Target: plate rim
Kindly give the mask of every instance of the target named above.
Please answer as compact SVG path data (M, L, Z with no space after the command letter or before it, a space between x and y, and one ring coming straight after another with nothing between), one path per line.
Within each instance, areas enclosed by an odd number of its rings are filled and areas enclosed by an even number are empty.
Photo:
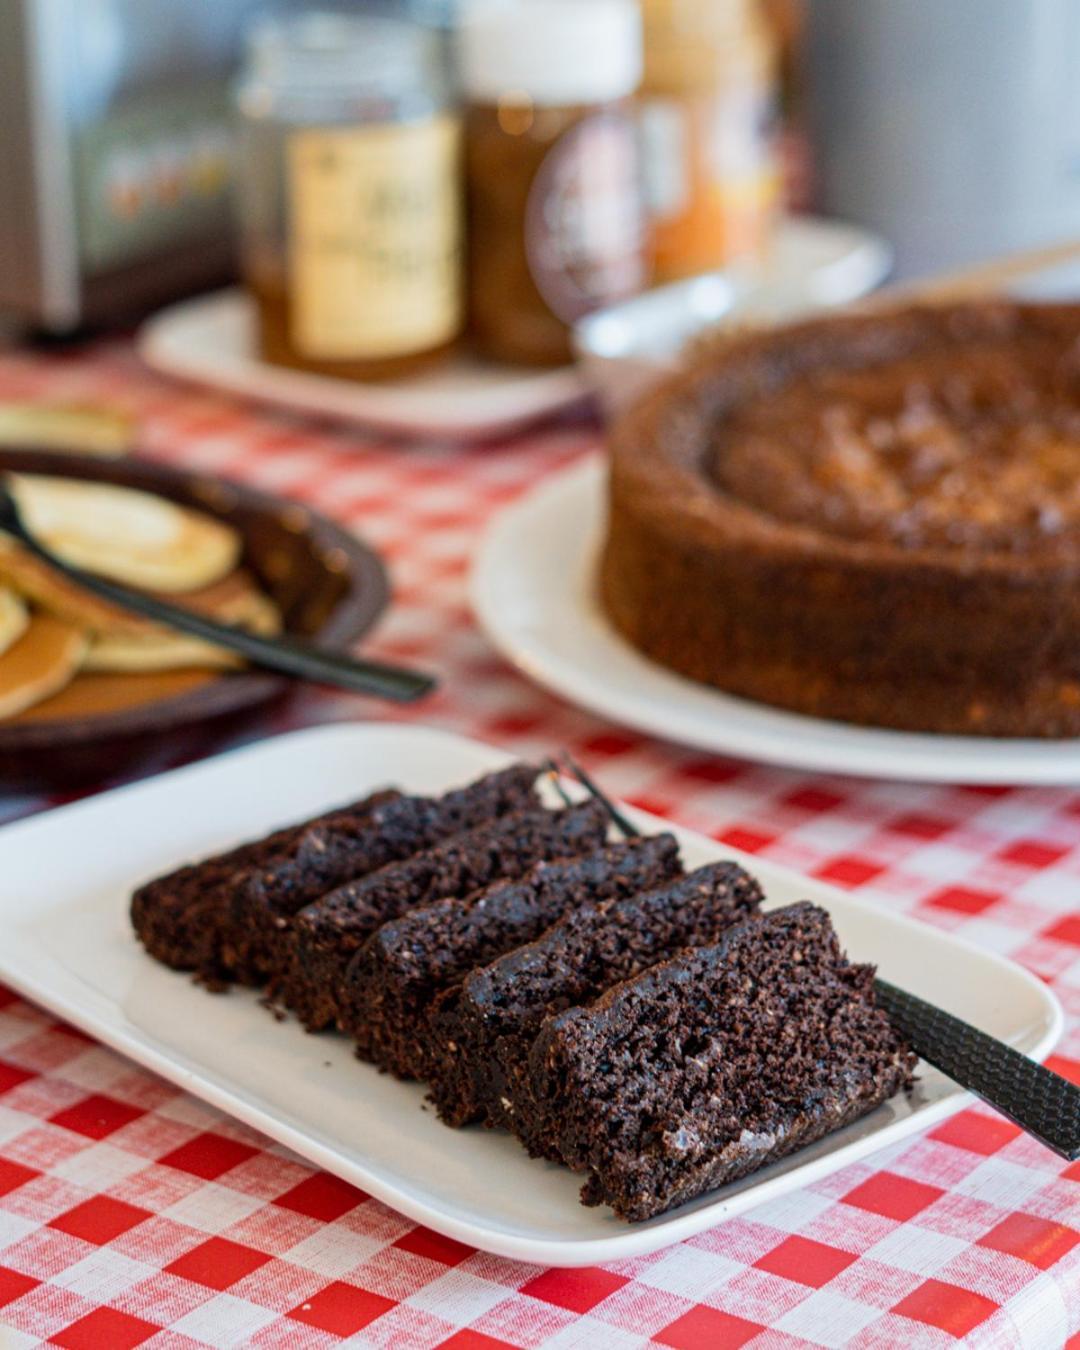
M443 414L438 422L407 414L408 379L397 389L384 383L367 386L311 372L272 365L250 352L229 352L229 362L215 364L212 353L177 352L175 335L201 315L236 317L251 310L251 301L239 286L232 286L171 304L147 319L135 335L136 350L143 361L155 372L270 405L401 436L470 442L501 437L572 410L592 398L593 390L581 370L572 363L555 369L522 370L520 381L530 392L516 412L501 408L496 412ZM368 407L361 409L355 405L366 397Z
M504 614L496 596L509 571L529 580L532 586L558 584L549 570L538 583L539 569L530 566L520 540L538 520L561 518L568 499L575 505L595 496L596 522L603 520L604 451L598 451L552 475L492 517L474 553L468 581L469 606L489 641L521 674L576 706L669 743L753 762L801 771L890 781L963 785L1074 786L1080 783L1080 738L1061 741L945 736L834 722L738 698L689 680L650 661L611 629L598 610L589 611L572 585L559 594L564 607L590 622L599 619L610 645L665 684L667 694L615 691L591 665L566 663L534 631L527 636L521 619ZM672 732L665 718L680 688L715 701L719 730L690 733ZM741 730L738 722L748 716L782 720L785 735ZM581 538L575 562L586 566L585 548L592 548L592 538ZM811 743L800 746L799 733L810 733ZM1026 761L1006 762L1019 751ZM824 738L841 737L840 745Z
M845 1146L842 1163L829 1153L731 1197L703 1204L684 1214L622 1229L614 1236L572 1239L534 1239L458 1217L370 1173L316 1138L274 1116L272 1109L250 1102L247 1092L221 1084L217 1072L199 1069L186 1054L170 1054L167 1046L129 1023L119 1003L103 1004L101 995L90 991L83 1001L41 984L31 964L19 968L20 941L0 947L0 980L75 1025L101 1043L255 1129L331 1173L343 1177L407 1217L465 1243L506 1258L542 1265L569 1268L634 1257L665 1248L817 1179L906 1138L919 1134L967 1105L972 1097L960 1089L924 1107L917 1116L908 1116ZM409 723L333 723L275 736L0 828L0 857L6 841L44 833L80 814L120 807L129 796L153 787L167 795L170 785L212 773L224 763L284 756L301 741L315 747L347 736L360 746L372 740L405 735L443 746L473 762L481 758L494 767L513 758L510 753L453 732ZM1024 967L1002 955L933 928L906 915L883 911L883 918L936 943L972 952L1027 984L1046 1013L1046 1030L1028 1054L1041 1059L1056 1045L1064 1029L1064 1014L1055 994ZM853 902L842 891L776 864L724 848L724 854L777 875L788 875L815 894L833 896L846 906ZM650 828L659 825L718 849L717 841L628 807L631 816Z

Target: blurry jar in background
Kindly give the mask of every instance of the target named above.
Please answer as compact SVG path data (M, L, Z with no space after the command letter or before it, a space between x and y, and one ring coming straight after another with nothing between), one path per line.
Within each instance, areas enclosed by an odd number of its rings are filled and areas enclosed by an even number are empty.
M643 0L645 35L645 73L642 98L642 131L654 280L670 281L765 254L778 208L780 189L776 128L778 96L778 53L774 35L756 0Z
M460 123L451 106L439 35L422 27L385 18L311 13L260 24L249 38L247 66L236 92L240 116L238 198L244 273L257 308L261 354L266 360L346 378L377 379L407 374L445 353L460 333L463 316L461 276Z
M459 37L460 75L466 100L466 179L470 332L480 352L497 360L542 365L560 364L571 358L569 328L589 311L639 292L647 279L638 145L631 101L642 75L640 14L636 0L474 0L464 6Z

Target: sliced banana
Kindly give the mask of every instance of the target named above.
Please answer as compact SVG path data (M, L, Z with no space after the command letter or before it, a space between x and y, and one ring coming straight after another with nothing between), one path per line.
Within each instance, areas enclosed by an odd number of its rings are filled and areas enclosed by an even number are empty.
M172 594L201 589L219 580L236 568L242 548L238 532L208 516L182 508L160 496L110 485L35 475L18 475L11 478L12 489L29 530L66 561L96 573L140 588Z
M150 672L197 667L232 669L243 664L242 658L225 649L181 633L154 630L141 634L95 634L84 661L84 670L102 673ZM276 606L259 592L253 590L237 596L227 612L218 611L215 615L220 621L243 627L261 635L273 635L281 630L281 618Z
M63 689L77 673L85 656L89 641L86 633L49 615L34 614L22 636L0 657L0 719L13 717Z
M29 623L29 614L21 598L13 591L0 585L0 655L7 651L24 633Z

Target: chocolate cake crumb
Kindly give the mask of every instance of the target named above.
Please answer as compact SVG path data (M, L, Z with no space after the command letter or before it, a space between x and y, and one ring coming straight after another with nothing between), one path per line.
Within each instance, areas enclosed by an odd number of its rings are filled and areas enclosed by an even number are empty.
M233 892L246 875L270 870L302 846L301 841L306 832L358 828L376 807L401 797L398 791L386 790L228 851L185 866L149 882L135 891L129 910L134 930L148 952L156 959L177 970L202 970L208 988L226 989L228 982L213 975L214 964L207 954L214 949L218 933L226 920Z
M445 897L461 897L496 880L519 876L544 857L579 854L603 843L610 823L600 804L591 802L556 812L539 809L507 815L334 890L296 915L282 945L283 959L275 996L297 1014L308 1030L317 1031L340 1023L348 1030L348 1019L342 1019L343 980L352 957L380 925L416 906Z
M530 1050L526 1074L534 1099L549 1102L544 1152L589 1175L581 1196L588 1205L608 1204L624 1219L642 1221L757 1169L864 1115L910 1082L916 1061L875 1002L872 967L852 964L842 953L826 911L804 902L734 927L716 945L690 951L606 992L592 1007L575 1007L548 1019Z
M613 845L577 859L540 862L521 880L501 882L463 898L449 898L415 909L378 929L351 961L344 983L342 1023L357 1041L357 1053L402 1078L424 1078L431 1070L430 1058L434 1047L428 1013L437 995L458 984L470 971L535 938L565 913L591 903L628 896L657 885L681 873L674 837L666 835Z
M439 997L432 1016L439 1050L431 1076L432 1096L445 1123L457 1126L479 1119L511 1129L533 1153L545 1154L547 1104L533 1096L525 1069L528 1051L545 1018L556 1011L597 998L604 990L689 946L714 942L723 930L755 913L763 897L758 883L734 862L717 862L650 892L571 912L539 938L468 976L460 988Z
M273 973L281 933L292 914L332 888L430 846L440 839L537 802L534 785L540 770L521 763L436 799L384 791L359 803L149 883L134 894L131 911L134 927L151 954L176 969L195 971L208 980L261 984Z

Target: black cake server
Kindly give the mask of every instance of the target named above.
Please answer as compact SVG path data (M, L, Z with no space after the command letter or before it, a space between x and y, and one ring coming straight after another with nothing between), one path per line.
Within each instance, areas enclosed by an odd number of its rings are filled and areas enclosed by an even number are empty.
M1080 1160L1080 1088L1016 1050L930 1003L879 978L874 981L879 1002L915 1053L1065 1159L1072 1161ZM628 837L640 837L641 831L622 813L585 770L564 752L560 758L571 775L596 799L604 805L617 828ZM546 765L555 782L561 766L552 759Z
M259 666L297 677L395 701L412 702L435 689L434 677L402 668L334 653L292 636L261 637L240 628L224 625L191 611L68 564L40 542L23 522L17 503L6 485L0 480L0 530L18 540L33 555L87 591L122 608L159 623L236 652Z

